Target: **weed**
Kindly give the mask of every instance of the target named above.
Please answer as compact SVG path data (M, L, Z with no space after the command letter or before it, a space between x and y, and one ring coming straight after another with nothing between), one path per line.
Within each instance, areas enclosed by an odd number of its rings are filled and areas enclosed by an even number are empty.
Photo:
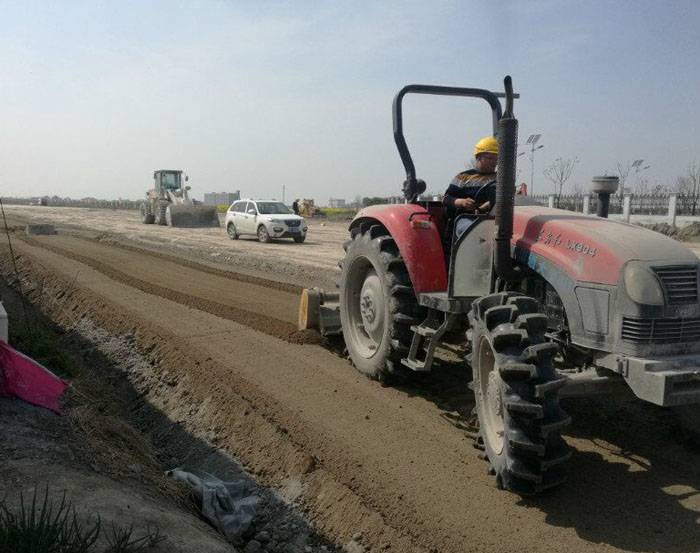
M7 505L5 500L0 500L0 551L16 553L86 553L97 541L103 529L99 515L94 520L88 519L85 524L80 522L72 502L67 500L64 492L59 503L49 499L49 486L44 489L43 499L37 500L37 492L35 488L30 505L26 504L23 494L20 493L20 506L18 511L12 511ZM108 545L103 553L137 553L142 552L165 540L158 527L148 525L145 534L141 536L134 536L133 524L128 527L119 526L113 523L109 531L103 531Z
M145 535L137 538L132 538L133 530L133 524L127 528L118 526L113 524L111 528L111 532L107 534L106 538L109 544L109 546L105 553L136 553L152 547L164 540L166 538L161 535L158 527L149 525Z
M30 505L25 504L24 495L20 494L20 512L12 512L7 506L4 500L0 501L0 551L10 551L18 553L84 553L93 545L99 536L101 524L99 517L93 522L89 522L84 526L80 523L72 503L66 500L65 491L58 505L49 499L49 490L46 486L42 503L37 503L37 492L35 488Z
M71 377L76 376L77 370L74 364L65 352L65 348L54 334L35 325L31 331L25 325L10 325L10 342L14 348L32 358L60 376L65 377Z

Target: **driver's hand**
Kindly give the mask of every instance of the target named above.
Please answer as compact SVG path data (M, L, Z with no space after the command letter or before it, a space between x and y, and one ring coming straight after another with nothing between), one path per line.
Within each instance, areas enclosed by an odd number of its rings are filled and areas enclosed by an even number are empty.
M455 200L455 205L458 207L471 210L474 210L476 206L476 202L473 199L469 198L459 198Z

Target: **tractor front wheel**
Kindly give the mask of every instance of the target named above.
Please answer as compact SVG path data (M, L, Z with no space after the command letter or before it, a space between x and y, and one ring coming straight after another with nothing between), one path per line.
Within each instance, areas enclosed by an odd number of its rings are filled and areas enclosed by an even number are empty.
M372 379L386 381L389 376L402 372L401 359L407 356L412 336L410 326L419 322L419 310L409 276L396 244L385 228L379 224L371 226L364 224L353 230L352 239L345 243L346 256L340 264L342 269L340 285L340 316L345 342L350 358L357 369Z
M547 317L539 312L536 300L513 292L503 292L483 297L475 301L469 316L471 325L473 387L479 424L479 441L496 477L498 486L523 495L530 495L562 484L566 479L565 464L570 456L569 448L559 433L571 420L559 405L557 394L566 381L556 376L552 361L558 346L546 341Z

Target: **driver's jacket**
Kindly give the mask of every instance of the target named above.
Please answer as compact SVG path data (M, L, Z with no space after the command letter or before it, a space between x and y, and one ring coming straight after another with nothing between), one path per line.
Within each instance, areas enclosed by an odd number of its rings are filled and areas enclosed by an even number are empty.
M480 188L490 182L496 182L496 173L482 173L474 169L470 169L460 173L454 177L445 193L443 200L443 204L449 208L455 209L454 201L458 198L473 198ZM491 208L495 203L496 187L492 185L483 192L479 199L479 203L490 201Z

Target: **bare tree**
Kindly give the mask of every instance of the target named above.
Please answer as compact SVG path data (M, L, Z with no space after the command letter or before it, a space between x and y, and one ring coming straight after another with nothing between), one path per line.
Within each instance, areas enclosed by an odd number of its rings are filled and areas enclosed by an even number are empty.
M700 163L694 160L688 164L686 174L677 179L678 191L680 193L690 196L691 202L691 213L694 217L696 213L697 206L700 200Z
M631 165L629 161L624 163L618 162L616 167L615 172L619 179L618 195L623 197L626 191L625 184L631 170Z
M561 197L564 184L565 184L570 177L576 164L578 162L578 158L570 159L564 159L560 157L554 160L543 172L544 176L555 185L555 193L557 197L556 202L556 206L559 207Z
M670 194L670 186L658 183L651 187L650 192L651 195L661 196Z
M643 177L638 180L636 188L635 193L642 196L651 194L651 189L650 184L648 178Z

